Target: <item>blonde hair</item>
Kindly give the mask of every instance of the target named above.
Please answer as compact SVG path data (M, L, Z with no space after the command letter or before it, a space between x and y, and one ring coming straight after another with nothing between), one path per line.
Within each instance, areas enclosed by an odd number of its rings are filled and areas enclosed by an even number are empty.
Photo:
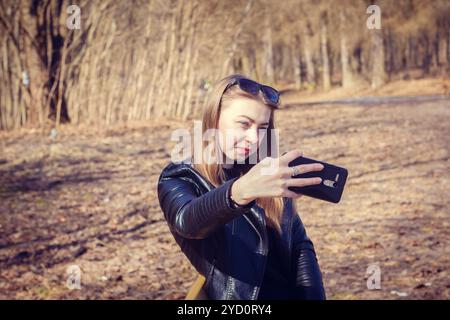
M222 106L230 100L239 96L243 96L248 98L260 100L265 104L271 107L271 113L267 130L270 133L274 126L274 111L275 107L265 103L260 92L259 96L254 96L243 91L237 86L231 87L224 93L229 84L233 83L238 78L250 79L240 74L236 74L225 77L215 84L203 111L202 131L203 135L207 129L217 129ZM268 197L266 198L260 198L256 199L256 203L265 210L267 224L273 227L279 232L281 232L281 216L284 209L283 197ZM193 167L215 186L217 187L225 181L225 176L222 165L216 161L211 162L207 161L193 161ZM268 147L267 156L278 157L278 154L271 154L272 151L278 152L278 141L272 139L271 133L266 135L267 143ZM203 150L205 150L210 142L203 140ZM259 158L257 161L263 160Z

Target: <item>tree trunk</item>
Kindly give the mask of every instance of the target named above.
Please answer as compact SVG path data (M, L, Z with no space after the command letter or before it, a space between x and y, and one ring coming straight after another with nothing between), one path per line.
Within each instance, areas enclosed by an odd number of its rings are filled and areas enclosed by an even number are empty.
M387 35L386 40L388 56L388 71L387 69L389 81L391 79L392 75L395 71L395 50L394 46L395 46L394 38L392 34L391 29L387 29Z
M439 28L436 32L434 40L434 57L435 57L434 61L434 65L435 67L439 67L441 65L440 60L440 32Z
M303 47L304 51L305 62L306 66L307 76L306 76L308 84L313 85L315 85L315 72L312 54L312 48L311 31L308 31L304 33L303 41L304 45Z
M446 54L447 66L450 67L450 30L448 29L447 28L446 37ZM447 23L450 25L450 22Z
M30 124L35 125L43 125L45 119L48 114L48 109L45 104L49 93L49 81L44 53L45 49L46 38L44 32L46 27L42 25L42 20L38 17L43 17L45 9L41 3L37 5L30 11L30 3L27 1L21 4L20 21L22 28L21 35L23 46L21 51L22 59L25 63L25 67L29 77L29 89L31 98L29 108L29 114Z
M353 77L350 64L349 57L349 49L348 44L347 33L345 27L345 19L343 11L341 9L340 16L340 52L342 72L342 86L347 89L353 85Z
M321 44L322 64L323 82L323 86L324 90L329 90L331 86L330 69L330 64L328 50L327 29L327 22L326 15L324 15L322 19L321 34Z
M372 77L371 82L372 88L376 88L386 83L385 57L383 39L383 30L373 29L369 31L372 33Z
M292 67L292 62L291 58L292 56L291 52L293 48L287 45L283 44L279 46L279 52L278 59L275 60L275 66L279 66L279 71L275 74L277 75L276 80L285 80L291 78Z
M177 117L182 117L182 115L186 114L188 110L192 107L190 97L189 89L192 78L192 74L193 70L192 66L195 47L194 45L196 28L197 20L196 22L197 17L196 13L197 3L191 1L190 3L188 19L189 19L188 23L187 23L189 30L187 37L187 41L184 65L183 67L183 71L181 75L181 86L183 90L183 94L180 94L180 99L178 104L178 108L176 112Z
M430 49L430 43L429 38L427 33L424 33L423 35L423 39L424 53L422 61L422 68L424 75L425 75L429 74L431 62L432 62L431 54Z
M238 47L238 41L251 11L254 1L252 0L248 1L244 9L241 20L240 24L237 26L236 31L233 36L233 39L231 44L231 48L228 49L228 54L226 57L222 66L222 70L221 75L223 76L228 75L231 62Z
M264 51L264 59L263 61L264 65L264 69L266 81L270 84L274 84L275 80L274 77L275 71L274 73L273 49L272 34L272 30L270 20L269 12L267 12L265 16L265 28Z
M301 62L300 37L301 36L297 35L293 38L291 49L292 47L292 58L294 70L294 78L295 88L300 91L302 83L301 70Z

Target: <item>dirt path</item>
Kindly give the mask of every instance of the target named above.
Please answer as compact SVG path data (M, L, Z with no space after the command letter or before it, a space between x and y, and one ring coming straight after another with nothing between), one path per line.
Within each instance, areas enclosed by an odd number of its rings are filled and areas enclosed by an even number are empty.
M405 104L414 104L428 102L441 101L445 101L450 99L450 95L423 95L421 96L416 96L412 97L408 96L368 96L353 98L331 99L317 101L313 101L301 103L288 104L287 107L294 107L324 105L355 105L364 106L388 104L390 105Z
M0 298L103 298L152 299L183 298L194 278L193 270L176 245L165 223L156 198L155 186L160 171L169 159L168 141L172 129L183 127L184 123L168 122L149 126L113 130L101 133L90 130L77 131L72 128L63 128L56 138L30 131L0 135ZM298 204L302 218L315 245L324 276L328 297L333 299L352 298L358 299L377 298L393 299L430 298L450 299L450 212L449 208L450 170L450 100L396 105L328 105L293 107L279 112L278 121L281 132L281 150L300 146L308 156L332 162L347 167L350 174L342 203L335 205L303 197ZM368 290L366 286L366 269L372 263L379 263L382 279L381 290ZM69 290L66 286L66 270L69 265L78 265L82 271L81 290Z

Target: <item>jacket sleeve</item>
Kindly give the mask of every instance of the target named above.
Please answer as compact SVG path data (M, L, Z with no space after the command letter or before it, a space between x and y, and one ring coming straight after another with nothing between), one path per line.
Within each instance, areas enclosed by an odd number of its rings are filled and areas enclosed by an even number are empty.
M166 177L159 179L158 186L158 196L161 207L169 227L183 237L193 239L202 239L207 237L219 227L248 211L254 203L254 201L244 206L234 206L231 201L230 196L230 192L232 184L237 178L229 180L220 186L202 195L198 195L194 186L191 182L179 177Z
M296 295L299 299L314 300L325 300L326 298L325 292L323 284L321 271L316 256L314 245L307 235L300 217L297 212L294 212L294 218L292 230L293 243L292 247L293 267L295 274L295 289Z

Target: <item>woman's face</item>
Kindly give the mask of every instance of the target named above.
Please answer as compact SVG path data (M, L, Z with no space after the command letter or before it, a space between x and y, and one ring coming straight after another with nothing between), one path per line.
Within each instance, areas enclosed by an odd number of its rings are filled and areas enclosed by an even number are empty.
M263 128L265 133L268 127L271 114L271 108L258 100L244 97L238 97L228 101L227 105L222 109L220 114L218 128L220 135L219 144L220 148L227 158L233 160L243 160L253 153L257 151L262 138L257 135L262 133Z

